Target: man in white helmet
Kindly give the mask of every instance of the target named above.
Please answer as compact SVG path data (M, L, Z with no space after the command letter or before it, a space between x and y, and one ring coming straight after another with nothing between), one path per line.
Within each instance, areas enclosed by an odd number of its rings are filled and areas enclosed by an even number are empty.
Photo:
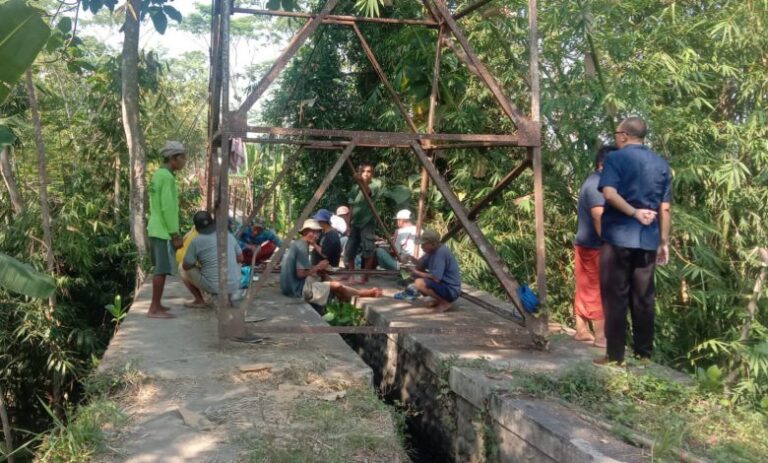
M388 270L395 270L399 269L398 255L402 259L409 260L410 257L414 256L416 247L416 227L411 220L412 216L410 210L404 209L398 212L395 218L398 228L393 239L394 249L382 247L377 248L376 253L377 260L380 267Z

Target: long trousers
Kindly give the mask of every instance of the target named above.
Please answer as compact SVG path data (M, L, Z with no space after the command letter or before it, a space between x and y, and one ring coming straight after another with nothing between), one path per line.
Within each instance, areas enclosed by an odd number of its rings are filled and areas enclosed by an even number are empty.
M627 328L627 313L629 309L632 321L633 347L636 356L648 358L652 353L654 333L655 300L654 274L656 263L656 251L620 247L605 243L601 246L600 263L600 280L601 294L605 316L605 332L607 343L607 356L610 361L622 362L624 360Z

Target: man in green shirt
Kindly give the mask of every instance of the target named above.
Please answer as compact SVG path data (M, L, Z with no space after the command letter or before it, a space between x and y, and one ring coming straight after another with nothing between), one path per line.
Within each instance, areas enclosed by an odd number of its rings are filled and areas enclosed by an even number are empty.
M174 173L182 169L186 163L186 150L180 142L170 141L160 150L164 160L164 165L159 168L152 177L149 188L149 195L150 217L148 223L148 234L150 242L150 251L154 268L154 274L152 284L152 300L147 316L151 318L173 318L172 314L168 313L169 308L161 304L162 296L167 275L173 275L176 268L175 250L181 248L183 244L179 228L179 204L177 187Z
M345 251L345 256L347 260L347 268L351 270L355 268L355 259L359 251L362 257L363 268L371 270L375 268L375 218L359 185L353 190L354 195L349 203L352 207L351 230ZM381 181L373 179L374 173L374 167L368 163L359 165L357 176L365 187L368 194L374 202L382 195ZM369 280L364 274L359 282L364 285Z

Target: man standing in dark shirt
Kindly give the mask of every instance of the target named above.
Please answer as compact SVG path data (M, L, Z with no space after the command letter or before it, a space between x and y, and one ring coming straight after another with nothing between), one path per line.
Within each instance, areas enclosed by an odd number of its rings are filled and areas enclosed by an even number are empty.
M643 361L649 361L652 352L654 332L655 304L654 274L656 264L664 265L668 262L669 254L668 242L671 225L671 173L668 163L642 143L647 134L647 125L640 117L629 117L621 123L615 134L616 143L620 150L613 153L606 159L599 187L604 195L606 203L601 222L603 243L600 260L600 285L605 316L605 332L607 340L607 356L594 362L600 364L614 362L620 364L624 362L628 308L631 312L634 354Z
M316 265L323 260L328 260L330 267L338 267L342 251L340 237L338 231L331 226L331 221L332 215L330 211L326 209L320 209L312 218L318 221L322 229L318 244L320 249L315 249L312 253L312 263Z
M599 149L595 161L595 169L583 183L580 190L577 209L578 229L575 239L574 277L575 281L574 314L576 322L576 331L574 339L593 343L597 347L605 347L604 324L604 314L600 291L600 273L601 221L605 200L598 187L606 156L619 148L605 145ZM591 322L594 334L589 331Z

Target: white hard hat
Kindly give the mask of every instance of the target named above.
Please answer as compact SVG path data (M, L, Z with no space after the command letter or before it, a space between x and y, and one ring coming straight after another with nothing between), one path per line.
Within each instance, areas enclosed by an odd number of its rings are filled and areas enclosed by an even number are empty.
M396 220L411 220L411 213L408 209L404 209L399 211L396 215Z

